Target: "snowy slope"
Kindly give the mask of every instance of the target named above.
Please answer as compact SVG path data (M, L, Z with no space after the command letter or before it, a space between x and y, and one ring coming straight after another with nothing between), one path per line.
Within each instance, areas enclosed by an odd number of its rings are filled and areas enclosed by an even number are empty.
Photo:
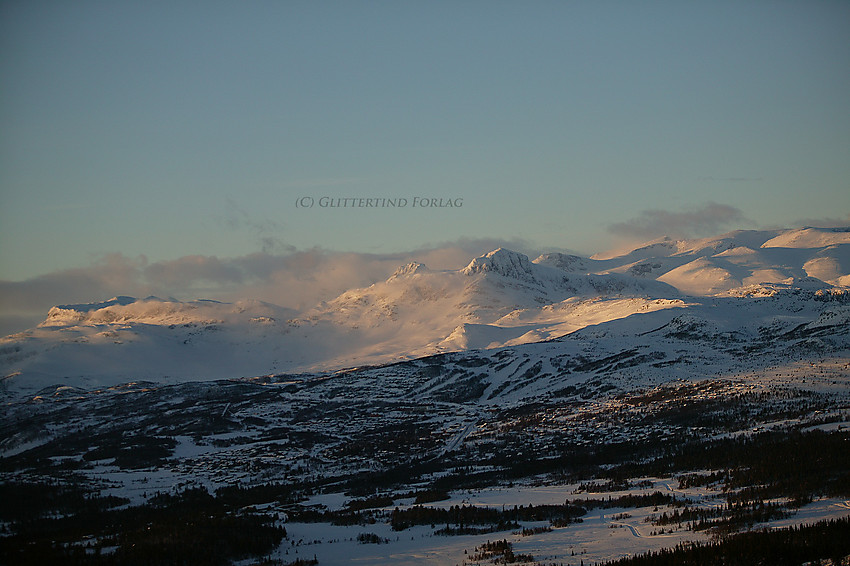
M31 394L47 386L99 387L139 380L175 382L291 372L324 371L356 366L383 364L446 352L498 348L555 339L583 329L607 327L625 333L624 345L656 326L707 320L730 336L760 336L754 325L809 324L846 302L845 286L850 282L850 231L807 228L799 230L741 231L699 240L657 240L627 253L584 257L545 253L532 261L525 255L501 248L473 260L457 271L434 271L419 263L402 266L390 277L367 288L350 290L336 298L299 313L259 301L243 301L231 304L205 300L182 302L173 299L117 297L104 302L53 307L40 327L0 339L0 383L9 396ZM672 352L664 352L664 360L676 359Z
M813 277L821 280L825 286L844 286L850 280L846 276L850 271L850 230L805 228L797 230L736 231L716 237L693 240L658 240L627 253L594 256L588 269L598 272L619 272L658 280L672 285L685 294L703 296L719 294L744 286L762 283L792 283L796 280Z

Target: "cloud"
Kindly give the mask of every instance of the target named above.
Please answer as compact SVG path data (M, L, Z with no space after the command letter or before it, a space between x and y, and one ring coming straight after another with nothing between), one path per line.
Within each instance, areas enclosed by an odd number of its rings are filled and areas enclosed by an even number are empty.
M222 286L220 296L224 300L235 300L239 298L255 298L299 310L313 306L321 301L333 299L348 289L368 286L376 282L385 280L400 266L415 260L437 270L461 268L474 258L500 247L506 247L531 253L526 244L518 240L480 239L462 239L452 242L443 242L409 251L388 254L337 252L316 248L284 254L251 254L230 260L229 265L237 267L243 277L239 285L231 285L225 290Z
M44 316L35 314L29 315L12 315L0 314L0 338L35 326L44 319Z
M226 227L235 231L247 231L251 233L264 253L279 253L295 251L294 247L286 244L283 238L284 227L280 223L270 219L258 219L249 214L237 204L235 200L228 197L226 201L225 214L221 220Z
M39 276L21 282L7 281L0 281L0 311L7 313L21 314L29 312L35 308L42 308L47 303L52 305L104 298L115 290L123 288L138 295L145 295L150 287L144 281L142 275L148 260L143 256L133 259L118 253L104 255L89 266L62 270Z
M806 226L824 228L843 228L850 227L850 214L847 214L844 218L836 217L812 218L800 219L793 224L800 226Z
M243 283L245 275L238 265L231 261L221 260L214 256L189 255L175 260L158 262L145 267L143 271L144 280L154 283L157 287L170 288L184 288L207 282L216 285L229 285Z
M682 238L708 236L720 233L727 227L751 223L740 210L732 206L709 202L691 210L676 212L658 209L644 210L636 217L624 222L609 225L608 230L613 234L623 237L644 240L648 240L664 236Z
M0 336L25 329L44 319L50 307L60 304L87 302L106 299L119 294L132 294L136 296L147 296L157 291L144 281L142 274L148 260L143 256L133 259L117 253L105 255L86 267L61 270L22 281L0 281Z
M0 281L0 336L31 327L44 319L49 308L56 305L102 301L117 295L173 297L183 300L206 298L228 301L243 299L257 299L300 310L334 298L348 289L368 286L386 279L400 266L412 261L424 263L433 269L459 269L476 257L499 247L504 247L531 254L535 253L522 240L478 239L462 239L451 242L442 242L409 251L387 254L338 252L317 248L279 253L260 252L231 258L191 255L171 260L151 262L144 256L132 258L116 253L103 256L88 266L58 271L21 281Z

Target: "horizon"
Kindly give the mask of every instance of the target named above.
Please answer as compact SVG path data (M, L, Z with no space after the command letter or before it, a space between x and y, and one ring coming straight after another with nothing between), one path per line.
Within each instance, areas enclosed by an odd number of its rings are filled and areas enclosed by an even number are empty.
M285 254L261 254L232 258L190 256L159 262L135 261L131 258L113 257L108 262L46 276L21 283L0 281L0 335L5 336L29 329L42 321L52 307L71 307L104 303L123 298L138 300L154 299L180 302L213 301L231 304L242 301L258 301L300 312L337 297L350 290L362 289L387 280L399 269L411 263L421 263L431 272L458 272L475 260L501 249L526 256L532 262L545 254L566 252L562 250L531 249L524 247L522 242L501 242L494 240L461 241L437 248L416 250L403 254L371 254L337 253L326 250L293 251ZM810 230L833 232L850 232L850 226L804 227L762 230L734 230L703 238L673 238L665 236L645 241L639 244L589 255L573 254L588 260L602 262L624 256L657 242L708 242L749 232L774 234ZM300 298L298 305L286 301L294 295ZM61 295L68 288L68 301ZM326 284L332 278L336 284Z

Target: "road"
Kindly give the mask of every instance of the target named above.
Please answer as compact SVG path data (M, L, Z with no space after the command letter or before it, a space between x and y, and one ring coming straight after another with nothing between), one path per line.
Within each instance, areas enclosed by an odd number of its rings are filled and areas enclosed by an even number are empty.
M636 528L630 524L621 522L609 521L605 520L605 513L600 513L600 519L603 523L607 523L611 525L615 525L627 528L632 534L636 538L642 538L642 536Z

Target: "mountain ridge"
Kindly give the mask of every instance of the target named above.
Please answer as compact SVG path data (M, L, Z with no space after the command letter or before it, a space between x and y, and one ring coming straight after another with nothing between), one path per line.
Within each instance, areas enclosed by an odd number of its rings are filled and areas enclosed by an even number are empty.
M227 303L202 299L184 302L175 299L115 297L107 301L78 305L56 305L38 327L0 339L0 383L7 395L28 394L54 382L78 386L112 385L137 378L173 382L293 372L335 371L347 367L382 364L447 352L499 348L561 338L577 331L611 322L625 324L635 315L665 310L703 312L714 300L779 300L763 317L788 317L784 303L802 304L810 319L829 305L843 305L850 271L850 230L804 228L799 230L739 231L697 240L660 239L618 256L597 259L561 254L541 254L533 261L524 254L501 248L475 258L459 270L435 271L415 262L402 266L387 279L365 288L352 289L300 313L254 299ZM747 302L737 304L738 316L746 316Z

